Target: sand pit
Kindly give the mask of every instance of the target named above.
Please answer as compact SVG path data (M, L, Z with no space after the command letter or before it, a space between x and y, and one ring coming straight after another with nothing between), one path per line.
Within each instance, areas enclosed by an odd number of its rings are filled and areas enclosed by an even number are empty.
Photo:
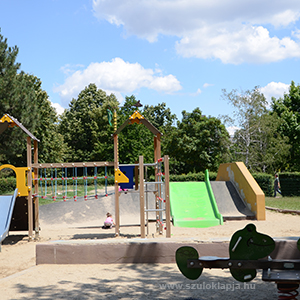
M114 229L104 230L101 226L105 215L94 209L90 201L72 207L73 210L63 211L63 205L61 205L60 212L65 217L51 216L54 210L47 208L51 217L45 218L46 213L42 212L40 239L34 242L29 242L28 237L21 232L12 233L3 243L0 255L0 283L1 299L135 299L277 299L276 284L262 282L260 273L248 286L235 281L231 276L228 270L204 270L203 275L197 281L191 281L183 277L175 264L100 264L78 265L35 265L35 254L36 244L59 240L83 240L114 239ZM207 228L182 228L172 227L172 239L185 241L191 238L201 241L212 241L220 239L229 239L235 231L241 229L248 223L254 223L259 231L274 237L300 237L300 216L290 215L267 211L267 221L235 221L225 222L223 226ZM139 237L140 229L136 226L121 227L121 236L117 239L134 239ZM128 221L136 220L136 216L132 216L132 208L122 218ZM77 213L84 214L85 218L78 218ZM93 211L94 217L88 215L87 211ZM150 239L154 237L164 239L151 234ZM106 211L111 208L104 205Z

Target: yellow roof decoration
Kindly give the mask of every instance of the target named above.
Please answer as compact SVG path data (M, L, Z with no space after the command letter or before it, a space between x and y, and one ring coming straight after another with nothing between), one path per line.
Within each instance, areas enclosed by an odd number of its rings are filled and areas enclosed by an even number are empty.
M143 124L155 135L162 135L162 133L149 122L139 111L135 111L115 132L114 135L116 135L118 134L129 124L137 123L138 124L142 123Z

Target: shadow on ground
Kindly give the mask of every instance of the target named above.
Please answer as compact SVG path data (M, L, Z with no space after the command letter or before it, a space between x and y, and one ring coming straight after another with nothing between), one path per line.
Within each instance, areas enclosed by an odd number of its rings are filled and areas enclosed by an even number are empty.
M24 240L28 240L28 234L21 235L17 234L16 235L12 234L14 235L8 235L10 236L6 237L4 241L2 241L2 245L14 245Z
M97 239L110 239L110 238L115 240L115 233L107 233L103 234L99 233L100 234L94 233L89 234L83 233L85 234L74 234L72 238L70 239L74 240L73 239L77 240L84 239L88 239L92 240ZM121 234L120 237L125 238L135 238L139 237L139 235L129 234Z
M180 272L176 269L167 265L162 268L155 264L133 264L127 265L108 265L99 269L99 276L86 278L75 282L67 279L61 280L56 283L42 286L32 287L19 283L15 285L17 299L41 299L45 300L56 299L127 299L195 299L199 300L210 299L277 299L276 284L269 283L265 283L256 278L254 282L245 284L237 282L231 277L227 277L215 276L204 274L197 280L191 281L182 276ZM112 279L107 279L105 275L111 272L116 272ZM83 282L88 280L88 284ZM132 277L128 276L129 273Z

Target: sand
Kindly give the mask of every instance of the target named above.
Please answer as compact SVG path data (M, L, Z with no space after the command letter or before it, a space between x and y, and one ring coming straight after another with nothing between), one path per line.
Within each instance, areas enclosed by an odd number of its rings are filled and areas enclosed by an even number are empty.
M205 269L201 277L195 281L188 280L180 273L175 264L120 264L102 265L98 264L88 265L35 265L35 247L37 243L43 243L47 241L78 239L114 239L114 229L107 230L101 229L103 218L72 222L61 221L61 223L52 224L44 217L41 222L40 240L30 241L24 232L13 232L4 240L0 257L0 300L13 299L277 299L277 291L275 283L262 282L260 273L251 283L246 284L235 281L227 270L214 269L210 270ZM230 238L235 231L243 228L246 224L251 223L255 224L258 231L274 237L300 237L300 216L266 211L267 221L229 221L220 226L208 228L184 228L172 227L172 238L178 240L196 236L198 240L207 241L222 238ZM140 228L136 226L121 228L121 239L139 237ZM65 213L65 217L70 217L70 212ZM90 203L81 205L90 205ZM132 220L131 216L127 217Z

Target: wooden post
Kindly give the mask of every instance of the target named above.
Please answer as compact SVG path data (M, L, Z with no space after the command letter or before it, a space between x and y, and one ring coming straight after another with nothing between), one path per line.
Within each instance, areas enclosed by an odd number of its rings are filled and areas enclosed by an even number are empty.
M144 163L143 156L139 156L139 167L140 185L140 218L141 234L141 238L145 238L145 213L144 208L145 204L144 193Z
M33 210L32 191L32 172L31 168L32 162L31 143L31 139L28 135L27 140L27 165L28 169L27 176L27 183L29 191L28 192L28 232L29 240L32 240L33 238Z
M138 166L135 166L135 190L138 190L139 186L139 171ZM135 164L138 164L138 161L136 161Z
M39 181L35 180L34 185L34 192L35 196L34 198L35 216L35 239L38 239L39 237L39 198L37 197L38 193L38 182ZM34 140L34 163L37 164L38 162L38 144L37 140ZM38 178L38 169L36 168L34 168L34 178Z
M157 142L156 140L157 145L156 146L157 158L161 158L161 134L158 133L157 136Z
M120 225L119 206L119 189L118 182L115 182L115 235L118 236L119 236L120 232ZM118 135L114 135L114 170L116 171L118 168Z
M158 132L157 136L154 137L154 162L157 162L160 157L161 159L161 145L160 138L161 136ZM160 191L160 193L156 192L156 197L161 197L161 184L159 188L158 184L155 184L155 190ZM159 223L157 226L157 231L161 234L163 230L163 227L161 223L159 221ZM155 169L155 182L158 182L158 166L156 166ZM160 207L159 200L156 200L155 206L158 210ZM156 220L159 220L160 218L160 213L157 211L156 212Z
M157 155L157 138L158 137L154 136L154 162L156 162L158 158Z
M171 224L170 205L170 201L169 182L169 156L167 155L164 156L165 178L165 198L166 202L165 205L166 223L166 237L169 238L171 237Z

